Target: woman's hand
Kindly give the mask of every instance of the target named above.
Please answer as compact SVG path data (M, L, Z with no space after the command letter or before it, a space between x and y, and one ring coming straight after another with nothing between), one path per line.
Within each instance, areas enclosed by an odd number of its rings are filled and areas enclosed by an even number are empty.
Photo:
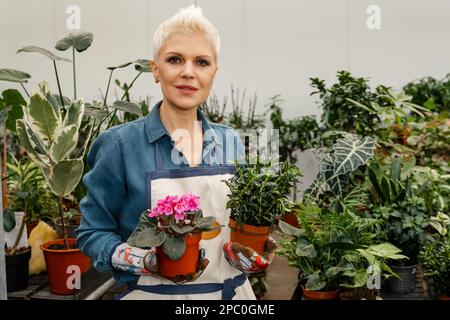
M127 243L123 243L117 247L112 256L111 259L112 266L116 269L132 273L138 275L150 275L164 278L176 283L183 283L193 281L199 277L207 267L209 260L204 258L204 249L200 249L200 254L199 252L200 259L197 272L183 276L178 276L174 278L168 278L160 276L158 272L159 264L155 249L153 248L149 250L129 246Z
M225 243L223 247L224 255L230 265L238 269L247 274L258 273L266 270L272 261L275 255L275 250L277 249L277 245L275 241L270 237L269 238L266 243L266 251L263 256L259 255L256 251L249 247L243 247L240 243L236 242L231 242Z

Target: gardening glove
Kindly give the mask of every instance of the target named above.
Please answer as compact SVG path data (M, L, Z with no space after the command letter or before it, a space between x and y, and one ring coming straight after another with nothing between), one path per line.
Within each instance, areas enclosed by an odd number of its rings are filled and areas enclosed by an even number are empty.
M252 274L259 273L267 269L270 264L275 256L275 252L278 246L277 245L273 238L269 237L266 243L266 251L263 256L259 255L255 250L249 247L243 247L240 243L236 242L229 242L225 243L223 247L224 255L230 265L238 269L246 274Z
M158 271L158 260L156 254L156 249L152 248L149 250L142 249L137 247L132 247L125 243L121 243L115 250L111 258L112 266L116 269L138 275L147 275Z
M158 274L159 264L155 248L147 249L143 249L136 247L130 247L127 243L123 243L117 247L112 256L111 261L114 268L134 274L139 275L150 275L163 278ZM205 258L205 250L200 248L198 269L196 273L190 274L183 276L178 276L174 278L164 278L176 283L183 283L193 281L199 277L207 267L209 260Z

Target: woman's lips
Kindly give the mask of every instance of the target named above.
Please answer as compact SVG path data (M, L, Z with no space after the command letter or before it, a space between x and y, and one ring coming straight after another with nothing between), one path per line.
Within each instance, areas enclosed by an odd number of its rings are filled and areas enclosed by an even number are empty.
M183 86L176 86L176 87L182 94L189 95L193 95L198 89L191 86L181 85Z

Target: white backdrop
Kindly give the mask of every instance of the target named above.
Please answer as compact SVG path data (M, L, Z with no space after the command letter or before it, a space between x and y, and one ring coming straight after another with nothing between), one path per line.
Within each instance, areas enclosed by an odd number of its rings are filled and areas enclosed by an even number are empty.
M206 15L219 29L222 39L222 49L219 69L214 89L220 98L230 93L230 85L247 90L247 96L258 94L258 110L264 110L269 97L278 94L282 94L287 117L321 113L315 102L315 97L310 97L309 77L318 77L333 81L337 70L346 69L359 76L370 77L373 85L380 83L399 88L412 79L428 75L442 78L450 69L450 0L281 0L277 1L261 0L197 0ZM186 0L15 0L0 0L0 68L15 68L32 74L28 87L33 88L39 80L47 80L55 91L56 84L51 61L37 54L24 53L16 54L16 50L27 45L41 46L70 58L70 52L56 52L54 44L70 32L65 25L70 14L65 12L70 5L78 5L81 11L81 30L93 32L94 44L85 52L77 56L78 76L78 96L88 100L100 98L100 88L104 93L108 77L106 67L141 58L151 58L153 32L160 23L183 7L195 2ZM136 100L151 95L154 103L161 95L150 74L136 81L132 94ZM365 11L372 3L381 9L381 30L369 30L365 24L369 16ZM72 96L72 72L70 63L59 63L64 95ZM116 72L115 77L129 83L135 74L132 68ZM0 82L0 90L11 86L6 83Z

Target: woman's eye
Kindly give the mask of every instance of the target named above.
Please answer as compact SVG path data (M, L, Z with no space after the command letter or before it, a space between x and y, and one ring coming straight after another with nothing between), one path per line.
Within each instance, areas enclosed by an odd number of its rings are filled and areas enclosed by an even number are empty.
M173 56L175 57L170 57L168 60L168 62L173 63L177 63L181 62L181 59L179 57Z
M204 59L200 59L199 61L198 59L198 64L204 66L208 66L210 64L209 61L208 61Z

